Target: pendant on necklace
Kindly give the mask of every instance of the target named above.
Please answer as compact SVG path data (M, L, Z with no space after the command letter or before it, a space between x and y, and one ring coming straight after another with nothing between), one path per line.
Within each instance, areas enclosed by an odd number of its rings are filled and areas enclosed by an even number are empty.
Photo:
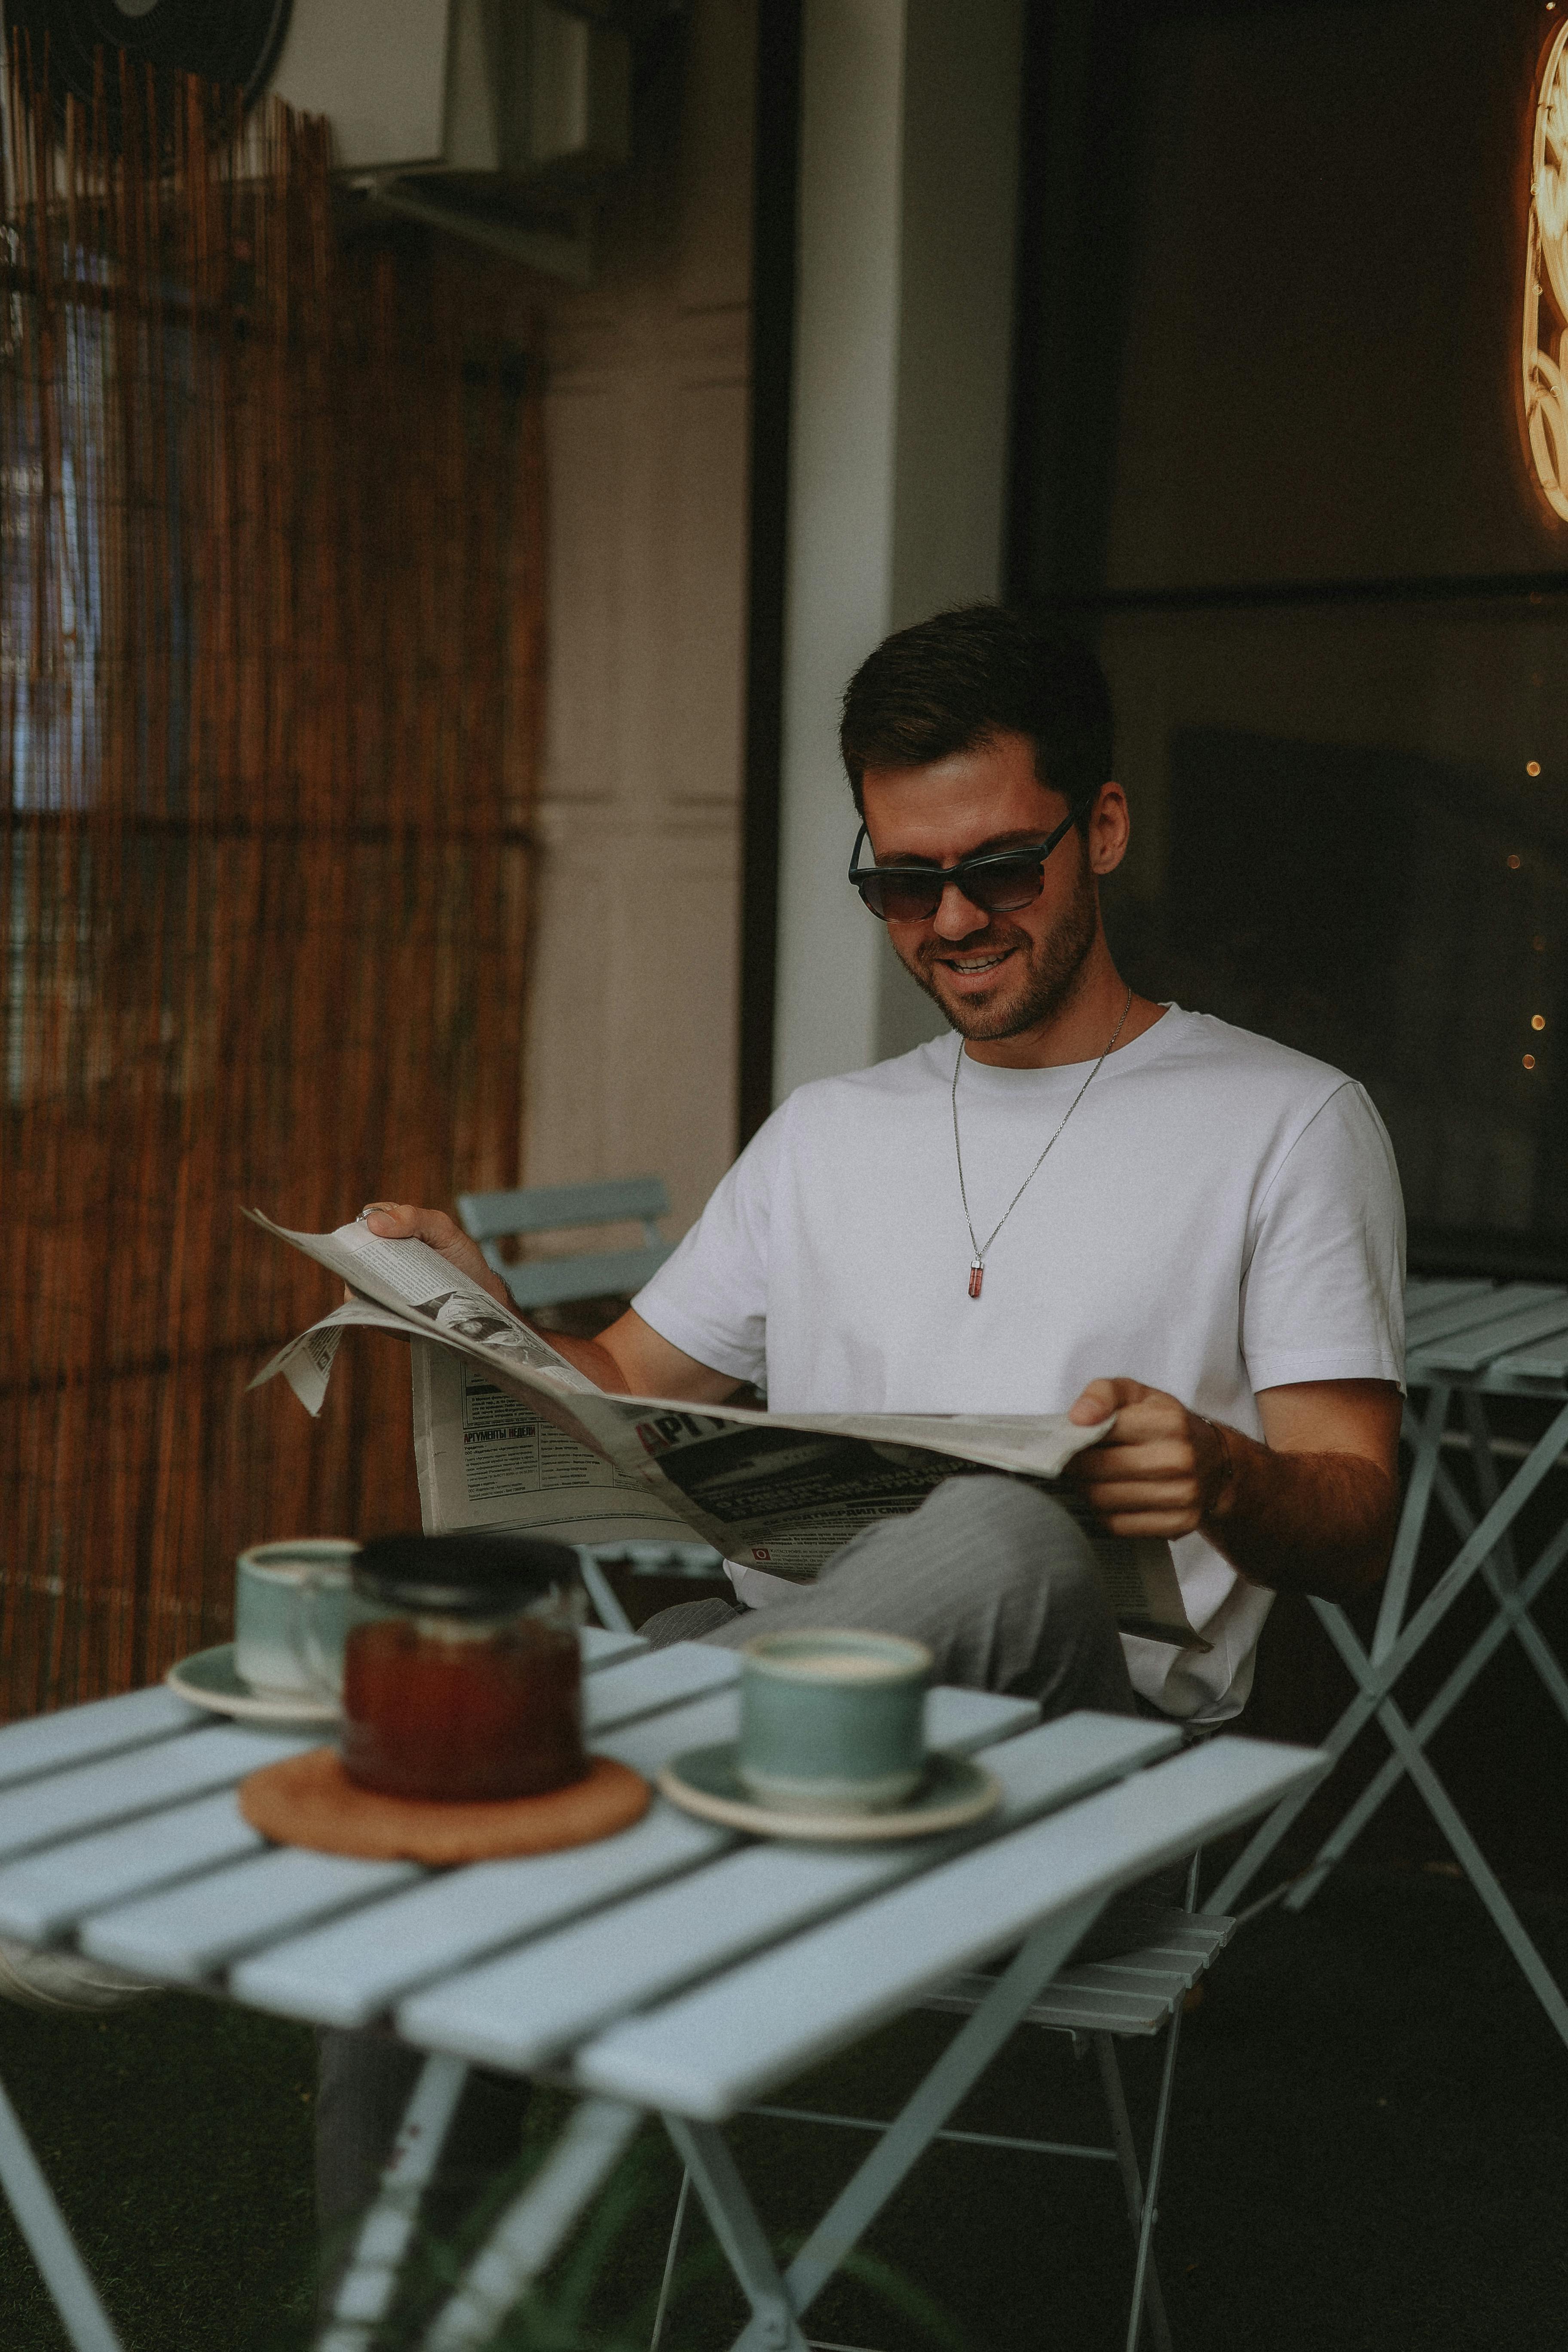
M984 1259L977 1255L973 1258L969 1280L968 1294L971 1298L980 1298L984 1269Z

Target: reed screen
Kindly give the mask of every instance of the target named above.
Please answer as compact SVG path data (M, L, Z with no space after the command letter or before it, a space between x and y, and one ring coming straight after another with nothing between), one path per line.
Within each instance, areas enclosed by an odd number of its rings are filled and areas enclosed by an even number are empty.
M330 1227L377 1195L448 1202L456 1189L517 1182L531 804L540 687L542 509L536 397L525 355L423 242L347 226L329 179L325 127L274 109L243 125L226 98L195 84L115 86L112 104L53 106L27 57L13 53L0 238L0 974L4 984L0 1119L0 1713L16 1715L134 1685L228 1630L234 1553L247 1540L416 1526L405 1349L368 1333L345 1349L321 1422L310 1423L280 1381L251 1397L246 1384L272 1349L333 1302L328 1278L241 1221L247 1202L300 1228Z

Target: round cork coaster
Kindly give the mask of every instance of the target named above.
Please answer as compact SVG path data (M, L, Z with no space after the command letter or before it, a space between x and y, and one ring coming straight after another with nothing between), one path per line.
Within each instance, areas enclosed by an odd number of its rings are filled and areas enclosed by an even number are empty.
M325 1746L259 1769L239 1783L238 1799L243 1818L272 1842L361 1858L404 1859L437 1866L565 1849L607 1838L640 1820L650 1801L650 1786L637 1772L605 1757L594 1756L586 1778L549 1794L504 1801L465 1803L400 1799L361 1789L349 1780L336 1748Z

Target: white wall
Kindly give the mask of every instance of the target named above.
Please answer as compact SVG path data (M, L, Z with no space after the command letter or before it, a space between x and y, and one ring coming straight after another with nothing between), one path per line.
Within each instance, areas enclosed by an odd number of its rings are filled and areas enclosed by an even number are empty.
M786 634L775 1097L807 1079L857 1067L941 1031L942 1018L908 979L843 879L856 824L835 740L838 705L847 677L883 635L949 604L994 595L1001 588L1022 39L1022 0L806 0Z
M640 118L637 174L605 209L595 284L582 294L540 285L548 323L549 671L545 755L536 820L542 839L529 1028L524 1181L550 1183L653 1171L669 1181L677 1234L690 1222L735 1152L740 837L744 677L753 25L750 0L698 0L661 116Z
M682 1229L733 1155L743 698L752 26L749 0L696 0L678 110L645 146L635 182L608 208L598 280L582 294L536 281L549 329L550 667L548 739L537 822L543 840L530 1027L525 1181L548 1182L656 1171L668 1179ZM889 629L953 602L995 593L1000 583L1022 0L806 0L801 230L793 438L776 1089L870 1061L942 1026L843 881L855 824L835 744L838 700L849 672Z

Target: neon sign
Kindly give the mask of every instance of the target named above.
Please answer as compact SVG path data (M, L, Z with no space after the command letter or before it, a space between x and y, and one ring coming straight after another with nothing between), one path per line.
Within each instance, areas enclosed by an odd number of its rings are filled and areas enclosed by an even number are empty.
M1568 521L1568 26L1565 23L1551 44L1539 86L1534 117L1522 326L1522 391L1525 430L1537 485L1556 516Z

